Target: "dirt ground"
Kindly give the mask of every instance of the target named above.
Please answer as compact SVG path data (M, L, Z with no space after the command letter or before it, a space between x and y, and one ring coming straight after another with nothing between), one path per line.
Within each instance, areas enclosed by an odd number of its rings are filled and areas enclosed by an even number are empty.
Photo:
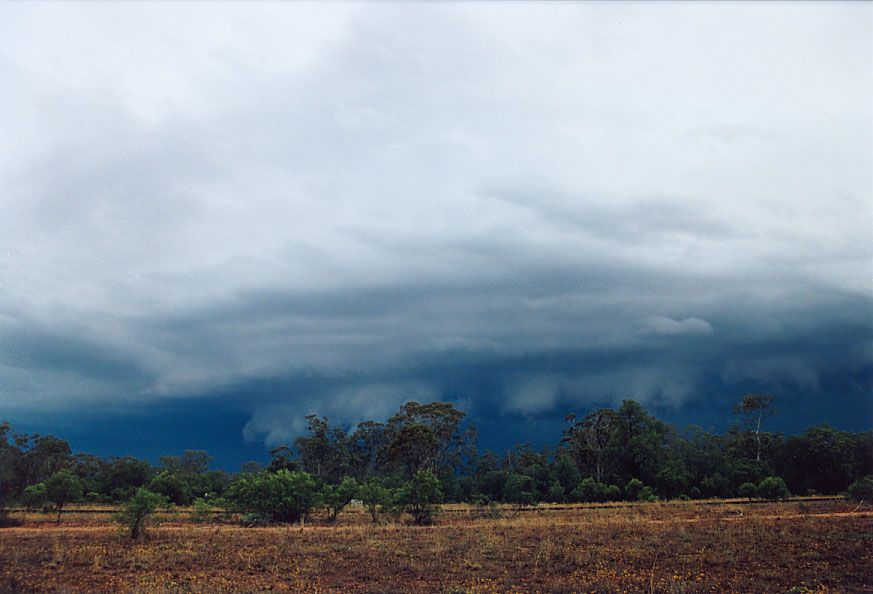
M66 513L60 526L43 514L11 514L21 525L0 529L0 591L5 592L381 592L451 593L470 592L645 592L684 593L873 592L873 508L836 500L806 500L777 503L726 502L715 505L699 502L648 503L610 507L576 506L545 506L524 512L505 508L497 519L471 507L449 506L432 527L411 527L400 522L372 526L363 510L347 510L332 527L316 520L301 526L246 528L216 516L214 523L192 523L184 511L168 517L141 542L131 543L106 513Z

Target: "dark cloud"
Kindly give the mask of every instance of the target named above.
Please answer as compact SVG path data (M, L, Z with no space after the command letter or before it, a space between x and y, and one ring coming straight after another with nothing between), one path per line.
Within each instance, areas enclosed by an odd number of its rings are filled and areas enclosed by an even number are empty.
M786 427L823 419L853 427L870 419L873 304L871 255L873 88L864 22L869 6L759 6L740 14L727 6L673 6L666 13L629 5L297 5L122 5L105 8L14 4L0 9L0 78L11 91L0 102L0 283L0 415L28 421L96 414L149 418L179 414L205 441L235 425L236 439L275 442L300 431L303 415L314 411L347 422L388 415L405 399L447 398L466 408L496 445L500 426L530 437L555 431L567 409L607 405L633 395L672 420L719 419L744 390L770 390L791 407ZM197 407L227 411L199 424Z

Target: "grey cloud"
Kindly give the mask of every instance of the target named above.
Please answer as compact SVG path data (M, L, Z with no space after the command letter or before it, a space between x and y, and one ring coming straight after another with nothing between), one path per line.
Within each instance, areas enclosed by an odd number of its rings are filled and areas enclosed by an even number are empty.
M871 112L873 84L863 52L867 35L854 17L871 9L822 6L760 7L740 15L728 6L672 6L666 15L640 6L434 5L196 5L198 28L188 26L184 10L170 5L119 5L103 11L78 3L53 14L43 4L2 7L0 46L4 88L16 89L0 98L0 121L9 132L0 143L0 368L9 405L24 408L115 400L146 403L245 388L254 416L245 434L274 441L306 411L361 416L382 414L407 394L463 399L482 413L540 415L572 403L633 394L676 407L692 402L711 381L733 389L763 381L824 394L838 366L797 351L796 333L854 327L839 344L858 351L871 317ZM287 393L253 388L275 378L289 383ZM826 16L840 34L839 48L820 23ZM749 344L762 345L753 364L743 356ZM862 376L859 362L847 374Z
M664 316L652 316L644 320L641 332L659 335L673 336L680 335L708 335L713 333L713 328L711 324L705 320L694 318L688 318L677 320Z

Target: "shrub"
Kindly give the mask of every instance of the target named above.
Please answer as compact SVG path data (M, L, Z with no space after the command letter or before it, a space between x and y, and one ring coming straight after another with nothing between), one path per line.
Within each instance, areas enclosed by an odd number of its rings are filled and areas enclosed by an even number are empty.
M637 496L637 500L642 501L649 502L658 501L658 497L650 486L643 486L640 490Z
M64 505L68 502L77 500L82 497L83 489L80 479L70 470L60 470L48 478L45 482L45 494L48 500L54 504L58 514L57 521L60 522L61 513Z
M411 515L414 523L418 525L426 525L432 523L434 515L439 511L439 504L443 498L440 481L430 470L419 470L412 479L401 487L396 496L396 501L405 511Z
M319 503L319 496L314 479L307 472L282 469L274 473L266 472L255 475L244 475L228 487L225 497L230 507L235 511L250 515L265 523L290 522L301 520Z
M536 485L534 479L528 475L516 473L512 473L506 479L503 489L503 501L510 503L514 503L520 505L529 505L533 503L535 499Z
M847 490L847 497L852 500L860 502L861 501L873 502L873 475L868 475L850 485Z
M605 491L605 501L617 501L621 500L622 496L621 489L616 485L607 485Z
M359 486L353 477L344 477L339 485L325 485L322 491L322 500L329 513L329 522L335 522L340 512L356 497Z
M779 477L769 476L761 480L757 487L757 493L759 497L772 501L785 500L790 497L789 491L783 479Z
M573 496L578 500L584 502L601 502L606 500L607 494L607 486L591 477L582 480L573 492Z
M149 485L149 490L164 496L171 502L177 505L187 505L191 500L191 491L190 487L186 481L180 477L166 470L160 473L152 479Z
M123 503L121 509L115 516L116 521L120 523L128 529L131 540L136 540L140 535L144 535L147 525L152 519L152 515L158 507L167 505L168 501L164 496L150 491L144 487L139 487L130 500Z
M22 493L21 502L28 511L34 511L40 509L45 510L47 502L46 488L44 483L38 483L34 485L27 486Z
M757 488L754 483L747 482L739 485L737 492L738 496L747 498L750 500L754 499L758 494Z
M359 486L358 491L358 497L362 502L370 514L374 524L378 522L380 511L383 511L391 505L393 498L393 492L376 480L372 479Z
M193 522L204 523L211 521L212 517L212 507L204 498L196 498L192 504L193 508L190 518Z
M628 481L628 482L625 488L625 496L628 500L633 501L637 500L640 492L644 485L639 479L633 478Z

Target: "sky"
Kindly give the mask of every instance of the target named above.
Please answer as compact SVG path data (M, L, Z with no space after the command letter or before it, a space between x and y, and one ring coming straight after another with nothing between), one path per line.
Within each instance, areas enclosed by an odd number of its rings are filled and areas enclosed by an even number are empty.
M346 425L389 416L406 400L454 402L480 429L480 445L500 450L519 441L555 445L565 415L635 399L665 421L725 430L732 405L746 392L771 393L780 412L771 428L794 433L821 422L849 430L873 429L873 6L867 3L190 3L8 3L0 7L0 417L19 430L59 434L80 451L148 456L204 448L229 469L301 434L310 412Z

